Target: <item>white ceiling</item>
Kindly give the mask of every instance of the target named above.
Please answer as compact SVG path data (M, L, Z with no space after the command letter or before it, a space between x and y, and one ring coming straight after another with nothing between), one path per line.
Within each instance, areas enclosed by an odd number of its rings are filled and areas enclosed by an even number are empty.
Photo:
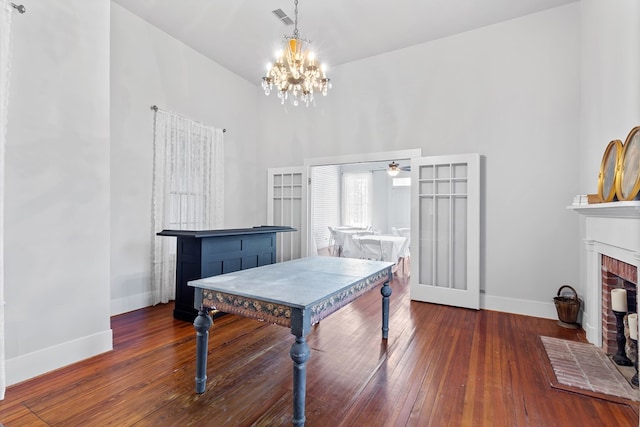
M298 0L298 28L302 37L313 41L312 46L319 59L327 64L329 77L331 67L353 61L497 23L573 2L578 0L396 0L392 1L372 0ZM117 3L235 73L252 82L258 84L274 54L280 48L283 35L292 35L294 25L284 26L271 11L279 8L294 19L294 0L113 0Z

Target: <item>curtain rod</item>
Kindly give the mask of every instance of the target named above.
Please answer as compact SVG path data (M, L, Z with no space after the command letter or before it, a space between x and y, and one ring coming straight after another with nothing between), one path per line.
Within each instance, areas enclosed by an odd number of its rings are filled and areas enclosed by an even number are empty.
M14 3L11 3L11 6L15 9L21 14L24 14L26 11L26 9L24 5L18 5Z
M157 112L157 111L161 110L158 106L154 105L153 104L150 108L155 111ZM226 133L228 129L224 128L222 129L223 133ZM187 118L171 112L169 113L177 115L183 118ZM163 110L162 111L168 112L170 111ZM206 125L209 126L211 125Z

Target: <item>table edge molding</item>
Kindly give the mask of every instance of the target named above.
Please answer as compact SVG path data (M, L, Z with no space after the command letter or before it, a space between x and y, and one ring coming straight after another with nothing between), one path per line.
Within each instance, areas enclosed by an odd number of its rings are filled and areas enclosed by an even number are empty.
M310 307L311 315L311 325L315 324L324 318L340 309L369 291L374 288L391 280L391 266L363 279L336 294L329 296L314 304Z
M202 289L203 294L202 297L204 307L238 315L287 327L291 327L291 319L292 307L271 302L267 302L259 299L234 295L218 291Z
M257 298L240 296L219 291L200 288L202 292L202 304L204 308L226 312L286 327L292 327L292 311L297 310L306 310L303 308L276 303ZM366 293L375 287L390 281L392 273L391 266L373 274L347 287L312 304L306 308L311 315L311 325L315 324Z

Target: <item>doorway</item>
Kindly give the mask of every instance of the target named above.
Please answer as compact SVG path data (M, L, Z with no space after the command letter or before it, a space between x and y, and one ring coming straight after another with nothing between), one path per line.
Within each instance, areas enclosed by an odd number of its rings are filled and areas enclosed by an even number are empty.
M345 224L354 220L342 208L343 202L342 173L368 173L372 175L372 191L377 192L378 197L372 196L370 209L376 212L371 217L370 227L379 232L391 232L391 227L395 227L396 221L402 221L402 215L390 214L392 202L401 203L403 197L397 193L408 192L410 187L400 189L395 193L390 193L389 186L393 184L386 172L389 163L394 161L406 166L410 166L410 159L421 156L422 149L411 149L386 152L349 155L321 158L305 159L304 168L307 172L310 179L307 196L308 200L306 238L307 256L322 253L330 242L331 238L328 226L345 225L361 226L365 224ZM408 171L402 175L409 177ZM410 208L405 214L410 214Z
M398 230L409 229L411 208L410 199L411 178L409 160L397 159L398 173L391 176L388 172L390 161L374 162L364 162L349 164L311 166L309 170L310 183L309 187L310 201L309 214L310 234L310 255L333 255L337 252L335 246L335 234L340 230L355 229L367 230L377 235L396 235Z
M400 163L410 161L411 194L410 199L411 209L407 240L411 245L411 295L414 300L479 309L480 298L479 230L480 226L480 154L473 154L421 157L421 149L310 159L306 159L303 167L294 168L300 179L300 198L293 192L285 197L301 201L290 211L300 219L300 252L298 258L318 254L318 247L331 237L323 237L321 233L327 225L314 214L314 210L324 204L326 209L333 209L330 221L337 224L354 221L360 224L344 224L348 227L358 228L364 225L366 213L345 218L343 206L336 210L335 205L344 205L341 197L333 196L333 203L313 198L324 190L314 187L311 171L331 172L334 176L352 168L368 169L371 176L375 173L385 174L385 165L392 161ZM269 218L273 218L272 211L282 197L271 191ZM379 228L387 230L390 226L388 220L378 223ZM276 169L270 170L269 181L274 182L271 175L284 172ZM360 257L347 253L345 246L339 256ZM341 175L339 179L333 179L333 183L343 181ZM385 204L389 205L395 202L387 200ZM398 253L390 257L397 260ZM407 220L397 217L394 221ZM334 193L342 190L336 187ZM384 240L381 235L377 240Z

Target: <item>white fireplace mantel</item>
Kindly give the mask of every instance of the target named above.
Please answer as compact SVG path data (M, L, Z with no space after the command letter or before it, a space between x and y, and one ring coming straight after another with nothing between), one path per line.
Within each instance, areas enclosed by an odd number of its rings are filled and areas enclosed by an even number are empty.
M618 202L602 203L583 205L577 205L569 206L568 209L571 209L584 216L604 217L617 218L640 218L640 201L622 201Z
M584 301L583 325L588 341L602 347L602 286L601 255L606 255L637 267L640 272L640 201L622 201L617 202L582 205L574 205L566 207L586 217L583 239L586 251L585 276L586 283Z

